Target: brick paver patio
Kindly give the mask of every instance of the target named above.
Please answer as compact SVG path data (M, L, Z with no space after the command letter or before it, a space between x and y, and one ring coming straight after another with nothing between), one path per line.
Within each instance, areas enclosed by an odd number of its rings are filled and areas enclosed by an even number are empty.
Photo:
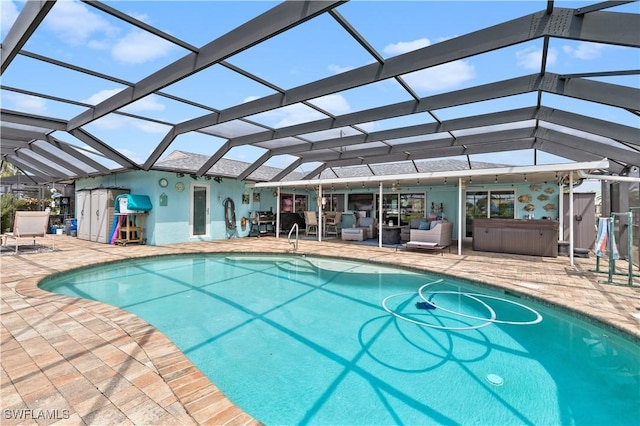
M196 424L259 424L230 401L163 335L141 319L114 307L45 292L37 288L38 281L50 274L82 266L136 257L181 253L208 252L287 252L291 247L284 238L245 238L203 243L187 243L159 247L142 245L114 246L93 243L59 235L55 252L0 256L1 276L1 386L2 424L133 424L137 425ZM604 283L607 274L594 274L595 258L576 258L572 267L567 257L545 258L475 252L467 248L458 256L455 251L439 254L363 246L337 240L322 242L301 240L298 252L388 263L393 265L433 270L494 285L565 308L622 331L640 343L640 283L637 277L633 286ZM626 271L627 262L617 261L618 270ZM624 277L616 275L616 281L625 281ZM600 268L606 272L606 260Z

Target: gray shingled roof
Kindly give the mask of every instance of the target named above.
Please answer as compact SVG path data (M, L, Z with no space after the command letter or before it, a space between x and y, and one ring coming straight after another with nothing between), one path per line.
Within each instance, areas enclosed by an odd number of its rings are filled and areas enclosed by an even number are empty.
M158 169L187 173L196 173L209 158L209 156L205 155L180 151L174 151L165 158L157 162ZM217 176L229 178L236 178L251 164L249 163L222 158L209 171L206 175L213 176ZM263 181L268 181L281 172L281 169L266 166L262 166L247 177L247 180L256 182ZM294 179L299 179L303 177L298 174Z
M373 165L371 167L363 166L338 167L323 171L320 178L348 178L378 175L396 175L429 172L442 172L462 170L496 168L506 166L501 164L478 162L472 162L471 169L466 161L448 159L441 160L389 163ZM208 160L209 156L181 151L174 151L165 158L157 163L159 169L187 173L194 173ZM237 178L251 163L244 162L222 158L206 175L230 178ZM282 169L266 166L261 166L247 178L248 181L263 182L272 180ZM294 172L286 176L283 181L301 180L304 176L300 173Z

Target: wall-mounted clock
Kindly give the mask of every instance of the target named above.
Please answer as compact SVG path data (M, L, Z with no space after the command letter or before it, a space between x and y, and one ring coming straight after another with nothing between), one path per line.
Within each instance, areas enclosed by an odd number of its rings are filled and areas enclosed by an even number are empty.
M165 178L161 178L158 182L160 187L165 188L168 186L168 180Z

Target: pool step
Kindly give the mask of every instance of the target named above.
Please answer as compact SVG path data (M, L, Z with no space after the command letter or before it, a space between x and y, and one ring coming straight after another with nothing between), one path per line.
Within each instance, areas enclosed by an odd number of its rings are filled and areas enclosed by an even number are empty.
M319 268L309 262L298 262L280 261L276 263L277 268L283 271L290 273L305 273L314 274L314 275L318 273Z
M309 260L301 258L297 258L289 260L280 260L283 259L275 256L254 256L250 255L244 256L240 255L226 256L225 260L236 263L268 263L273 264L280 270L290 273L309 273L316 274L319 268Z

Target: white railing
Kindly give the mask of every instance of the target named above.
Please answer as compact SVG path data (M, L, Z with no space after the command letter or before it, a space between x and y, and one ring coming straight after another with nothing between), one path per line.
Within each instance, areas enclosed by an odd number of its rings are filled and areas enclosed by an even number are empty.
M298 247L298 241L299 227L297 223L294 223L293 227L291 229L288 234L288 243L293 246L293 251L297 251ZM295 230L295 241L291 242L291 237L294 230Z

